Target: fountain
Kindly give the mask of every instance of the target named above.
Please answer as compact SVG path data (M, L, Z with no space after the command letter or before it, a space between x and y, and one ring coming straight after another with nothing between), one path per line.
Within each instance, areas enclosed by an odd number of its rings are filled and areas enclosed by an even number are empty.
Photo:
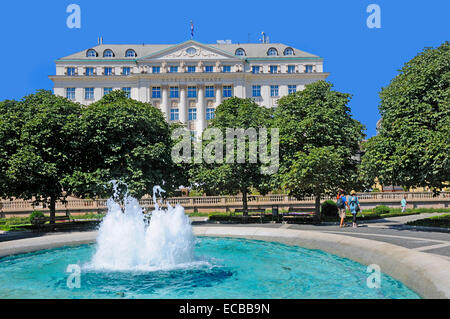
M108 212L100 227L95 245L70 246L0 259L0 298L23 299L37 297L47 299L113 298L162 299L226 299L231 297L239 299L286 298L413 298L420 297L400 282L382 274L382 285L380 289L371 289L367 284L367 267L352 261L320 251L270 242L228 238L194 237L191 224L182 206L163 208L158 204L156 196L164 192L160 187L154 187L153 194L155 206L148 224L144 219L143 209L135 198L127 195L119 205L113 198L108 201ZM68 286L68 265L81 267L80 287L75 289ZM202 257L195 256L194 252Z
M155 186L153 192L153 198L156 209L152 212L149 224L145 222L142 208L139 204L138 200L128 195L125 196L122 207L112 198L107 201L108 212L100 226L97 241L96 251L91 260L85 267L90 270L121 271L144 271L163 270L184 267L196 262L194 255L195 238L193 234L191 223L182 206L178 205L174 208L169 204L167 210L162 209L157 202L157 195L164 192L161 187Z

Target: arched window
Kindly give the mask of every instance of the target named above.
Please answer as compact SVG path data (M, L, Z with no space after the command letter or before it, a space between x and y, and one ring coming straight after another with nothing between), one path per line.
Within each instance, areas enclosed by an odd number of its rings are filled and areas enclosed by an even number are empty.
M270 48L267 53L268 56L276 56L278 55L278 51L274 48Z
M126 51L126 55L124 56L129 57L135 57L137 56L136 52L132 49L130 49Z
M104 51L103 57L105 57L109 58L114 57L114 54L112 50L108 49Z
M91 50L88 50L86 56L89 57L96 57L98 56L97 52L93 49L89 49Z
M246 54L244 49L240 48L236 50L235 55L238 56L245 56Z
M287 56L293 56L294 54L294 50L291 48L286 48L284 52L284 55Z

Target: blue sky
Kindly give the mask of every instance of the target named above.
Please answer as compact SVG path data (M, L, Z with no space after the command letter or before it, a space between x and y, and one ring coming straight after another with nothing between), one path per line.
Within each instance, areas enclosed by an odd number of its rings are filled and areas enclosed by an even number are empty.
M258 1L229 0L225 1L156 1L130 0L126 1L82 0L58 1L41 0L37 1L1 1L0 12L1 47L0 54L2 64L0 99L18 99L39 89L52 89L52 83L47 76L55 73L54 60L96 45L98 36L103 36L105 43L130 43L134 44L151 43L175 44L190 39L190 19L195 23L195 41L214 44L216 40L229 39L236 43L258 42L262 30L269 34L271 42L280 42L322 56L325 60L325 71L332 73L328 80L334 84L336 89L353 95L351 105L353 116L367 126L368 137L375 135L375 125L380 116L378 110L379 99L378 94L382 87L387 85L404 63L412 58L425 47L437 46L450 38L448 15L450 11L450 0L413 1L409 0L354 0L338 1L334 0ZM73 2L81 7L82 29L69 29L66 25L66 7ZM382 29L369 29L366 24L368 4L377 3L381 8Z

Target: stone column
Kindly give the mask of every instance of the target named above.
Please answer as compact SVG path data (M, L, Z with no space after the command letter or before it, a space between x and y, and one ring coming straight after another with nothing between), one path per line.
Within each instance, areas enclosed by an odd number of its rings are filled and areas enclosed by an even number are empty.
M94 88L94 101L97 101L101 99L103 95L103 88Z
M180 117L180 122L184 124L187 124L188 119L187 114L187 99L186 101L187 91L186 93L187 87L184 85L180 85L180 101L179 105Z
M138 100L141 102L147 102L147 87L145 86L141 83L139 83L138 94Z
M246 88L243 82L235 82L233 86L234 88L234 92L233 96L235 96L241 98L246 98L247 96ZM251 91L251 86L250 89ZM251 97L251 94L250 95Z
M221 85L216 85L216 100L215 107L217 108L222 102L222 90L223 86L220 84Z
M169 122L169 100L168 96L169 92L168 91L169 89L167 85L163 85L161 86L162 92L161 110L164 114L167 122L168 120Z
M206 113L205 100L205 96L204 85L202 84L198 86L198 113L197 124L196 129L198 133L198 136L202 136L201 135L203 131L206 127Z

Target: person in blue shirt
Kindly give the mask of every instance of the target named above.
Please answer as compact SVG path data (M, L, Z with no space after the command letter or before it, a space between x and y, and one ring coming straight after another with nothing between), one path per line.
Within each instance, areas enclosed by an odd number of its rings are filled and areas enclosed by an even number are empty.
M406 196L404 196L404 197L401 201L402 212L405 212L406 210L407 201L406 200Z
M353 216L353 228L358 228L356 219L358 211L361 211L360 204L357 196L356 195L356 191L352 190L354 191L351 191L351 195L348 199L348 205L351 212Z
M337 207L339 212L340 220L340 228L342 228L346 225L344 223L346 215L346 207L348 207L347 200L345 194L343 189L339 190L337 197Z

